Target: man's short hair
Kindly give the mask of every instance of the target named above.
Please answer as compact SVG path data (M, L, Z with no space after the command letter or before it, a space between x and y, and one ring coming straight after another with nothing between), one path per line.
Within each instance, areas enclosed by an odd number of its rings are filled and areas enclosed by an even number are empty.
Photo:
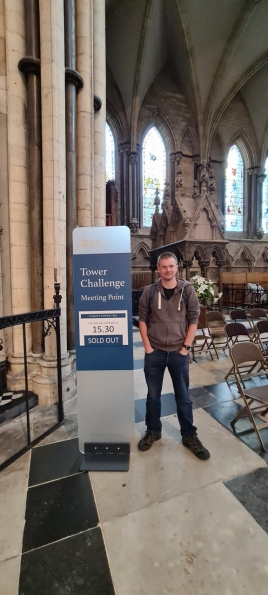
M178 260L175 254L171 252L165 252L161 254L160 254L157 260L157 265L159 265L160 261L166 259L173 257L175 261L177 265L178 264Z

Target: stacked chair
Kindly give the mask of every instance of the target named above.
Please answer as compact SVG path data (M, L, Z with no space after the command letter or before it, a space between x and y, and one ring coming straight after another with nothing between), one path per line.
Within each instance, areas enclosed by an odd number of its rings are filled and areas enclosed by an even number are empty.
M244 406L232 420L231 425L234 431L236 422L243 417L248 417L257 435L262 450L266 451L260 434L260 429L268 427L268 421L264 420L268 412L268 385L258 386L251 388L245 388L242 376L246 369L246 374L258 373L262 371L267 375L267 364L259 347L251 341L249 342L237 342L229 348L233 365L233 372L235 376L238 390L244 402ZM257 424L254 415L262 416L262 424Z

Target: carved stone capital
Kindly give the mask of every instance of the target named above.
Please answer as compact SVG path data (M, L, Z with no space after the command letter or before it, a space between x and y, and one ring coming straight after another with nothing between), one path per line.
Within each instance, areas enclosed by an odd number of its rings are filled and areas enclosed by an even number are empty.
M131 165L139 163L138 162L138 158L139 156L137 152L130 152L129 155L129 162Z

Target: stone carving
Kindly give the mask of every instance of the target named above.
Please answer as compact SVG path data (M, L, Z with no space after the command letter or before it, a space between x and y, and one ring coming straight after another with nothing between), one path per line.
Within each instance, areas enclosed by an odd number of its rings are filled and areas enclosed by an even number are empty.
M194 179L193 189L192 198L197 198L199 194L198 186L198 182L195 180Z
M183 180L183 175L182 171L179 160L177 166L175 185L177 191L181 194L182 194Z
M209 193L212 194L215 192L216 188L215 181L215 177L213 169L210 169L209 174L209 183L208 185Z
M132 218L130 222L129 227L132 233L134 234L138 233L139 226L138 222L136 218Z
M264 234L264 230L261 228L259 228L256 233L257 237L259 240L263 239Z
M155 206L155 213L157 214L159 213L160 199L159 195L159 191L158 187L156 188L154 204Z

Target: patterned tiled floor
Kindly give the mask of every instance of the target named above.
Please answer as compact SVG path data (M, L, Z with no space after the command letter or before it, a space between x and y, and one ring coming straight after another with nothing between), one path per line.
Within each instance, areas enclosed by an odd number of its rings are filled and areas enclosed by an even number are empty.
M256 595L268 595L266 553L268 545L267 472L266 453L263 457L253 432L244 434L245 422L241 422L236 436L230 429L230 420L241 405L234 385L228 386L223 379L230 367L230 359L222 352L219 360L212 361L205 353L190 365L190 394L193 402L194 418L200 437L211 452L211 460L204 462L198 460L182 446L171 381L167 373L164 380L162 403L163 437L148 452L142 453L134 446L130 459L129 473L79 473L81 456L78 449L76 399L68 403L65 409L65 424L0 474L0 595L130 595L177 595L180 591L187 595ZM138 331L134 330L136 443L144 431L146 389L143 372L143 351ZM268 452L268 433L264 430L262 434Z

